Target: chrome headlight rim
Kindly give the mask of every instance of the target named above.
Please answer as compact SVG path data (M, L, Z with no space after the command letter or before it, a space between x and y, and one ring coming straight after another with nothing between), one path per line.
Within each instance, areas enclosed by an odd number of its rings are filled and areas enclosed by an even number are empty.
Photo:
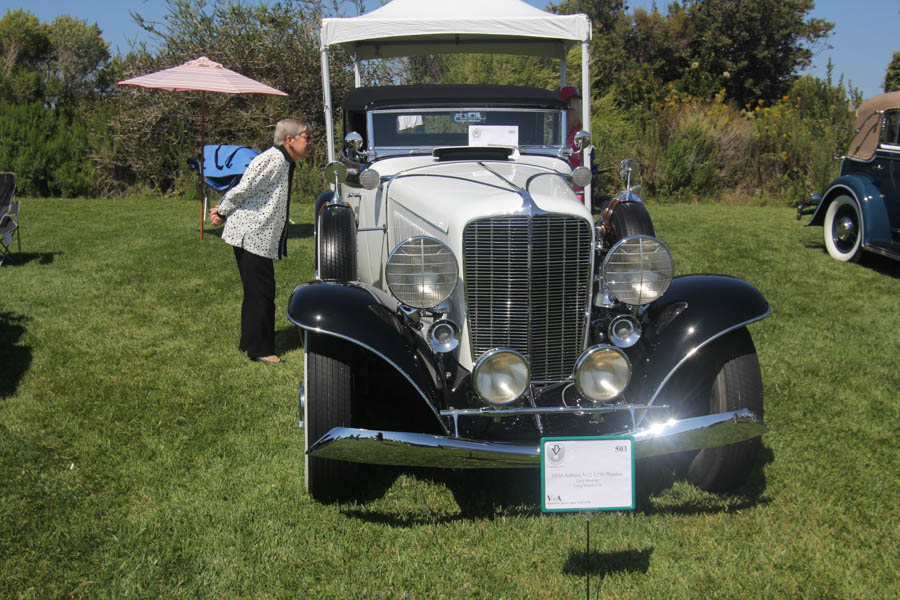
M471 379L473 388L477 396L482 400L492 406L499 407L509 407L517 404L523 399L530 387L531 381L531 367L529 362L525 356L520 352L511 348L494 348L483 353L476 362L473 368ZM480 389L479 382L479 375L487 362L501 354L507 354L517 358L525 368L525 381L517 395L501 402L489 399L486 390Z
M599 344L589 348L579 357L574 370L574 381L576 388L581 396L593 402L603 402L615 399L623 393L630 383L632 375L632 365L630 360L623 350L615 346L607 344ZM585 390L580 376L585 364L592 358L602 352L612 352L616 354L623 360L627 370L624 384L616 393L595 397Z
M455 254L449 246L439 239L432 236L414 236L404 240L396 245L389 254L388 259L385 265L385 281L389 291L398 301L405 305L424 310L432 309L440 305L448 299L454 293L459 281L459 268L458 261ZM413 243L425 240L436 243L446 249L446 250L453 259L452 263L454 272L452 284L445 294L433 298L434 302L411 302L409 297L397 292L391 281L392 274L388 272L391 268L394 257L406 246Z
M674 259L668 246L657 237L643 234L636 234L622 239L615 243L606 254L601 265L601 272L604 288L618 301L630 306L643 306L649 304L663 296L671 284L674 277ZM645 300L639 295L644 292L638 292L638 301L631 301L632 297L625 297L610 285L611 276L609 268L613 259L619 256L619 251L625 246L632 245L637 241L646 241L656 245L664 252L668 260L667 271L664 275L669 279L659 292ZM643 280L644 269L641 269L641 279ZM656 273L662 273L661 269Z
M583 188L590 184L593 176L591 169L584 166L577 166L572 172L570 178L573 185Z

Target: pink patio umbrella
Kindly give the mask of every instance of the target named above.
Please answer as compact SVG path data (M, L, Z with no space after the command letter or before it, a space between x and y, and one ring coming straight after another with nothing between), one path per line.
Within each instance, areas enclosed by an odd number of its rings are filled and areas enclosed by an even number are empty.
M230 70L204 56L187 62L179 66L118 82L118 85L132 85L146 88L161 89L172 91L198 91L202 92L201 109L201 143L200 152L201 162L199 187L202 206L200 236L203 240L203 227L206 215L206 197L203 187L203 176L204 168L203 157L206 138L205 131L206 91L237 94L254 93L287 96L288 94Z

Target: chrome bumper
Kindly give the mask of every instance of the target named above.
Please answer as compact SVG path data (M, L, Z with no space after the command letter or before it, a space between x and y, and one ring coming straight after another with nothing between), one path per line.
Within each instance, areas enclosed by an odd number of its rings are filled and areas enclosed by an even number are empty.
M528 468L541 466L539 445L500 443L415 433L369 430L338 427L332 429L308 449L307 454L314 457L370 464L450 468ZM723 446L760 436L768 430L764 422L748 409L679 420L672 420L635 431L621 432L613 435L630 435L634 438L634 457L639 459L682 451Z

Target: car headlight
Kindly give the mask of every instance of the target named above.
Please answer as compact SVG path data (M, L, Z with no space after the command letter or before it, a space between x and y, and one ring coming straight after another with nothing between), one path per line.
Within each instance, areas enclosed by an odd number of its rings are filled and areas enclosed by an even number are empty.
M474 366L472 378L474 388L477 395L490 404L502 406L511 404L522 396L530 384L530 367L525 357L516 350L503 348L490 350L481 356Z
M599 345L590 348L582 354L576 364L575 373L575 384L581 395L593 401L603 401L612 399L619 395L629 383L631 376L631 363L623 351L612 346L604 345Z
M387 285L393 295L401 302L415 308L433 308L448 298L455 288L458 277L458 269L457 260L450 248L437 239L428 237L414 237L399 244L390 254L385 270Z
M668 249L658 238L642 235L636 235L621 240L612 247L605 258L602 269L602 275L606 287L615 298L627 305L644 305L654 301L663 295L671 283L674 272L674 262Z

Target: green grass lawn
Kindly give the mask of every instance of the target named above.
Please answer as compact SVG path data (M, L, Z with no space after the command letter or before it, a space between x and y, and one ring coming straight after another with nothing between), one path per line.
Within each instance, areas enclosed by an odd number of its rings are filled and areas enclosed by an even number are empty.
M147 197L118 200L22 200L23 253L18 264L0 267L0 596L8 598L84 597L435 598L583 598L589 557L593 598L900 598L900 317L900 264L878 259L863 266L837 263L825 254L820 228L803 228L787 208L667 205L650 207L658 234L674 251L677 273L712 272L736 275L754 283L772 303L772 316L750 327L761 359L769 426L760 463L749 484L736 496L715 496L681 483L641 499L635 512L594 514L591 523L591 556L586 556L584 515L540 513L537 472L500 477L415 470L372 483L386 488L384 495L360 505L319 505L303 492L303 435L297 427L297 383L302 375L302 348L283 312L293 286L312 277L311 206L294 207L288 259L277 264L277 349L289 362L277 368L250 362L237 351L240 287L231 249L210 228L199 241L199 207L191 202Z

